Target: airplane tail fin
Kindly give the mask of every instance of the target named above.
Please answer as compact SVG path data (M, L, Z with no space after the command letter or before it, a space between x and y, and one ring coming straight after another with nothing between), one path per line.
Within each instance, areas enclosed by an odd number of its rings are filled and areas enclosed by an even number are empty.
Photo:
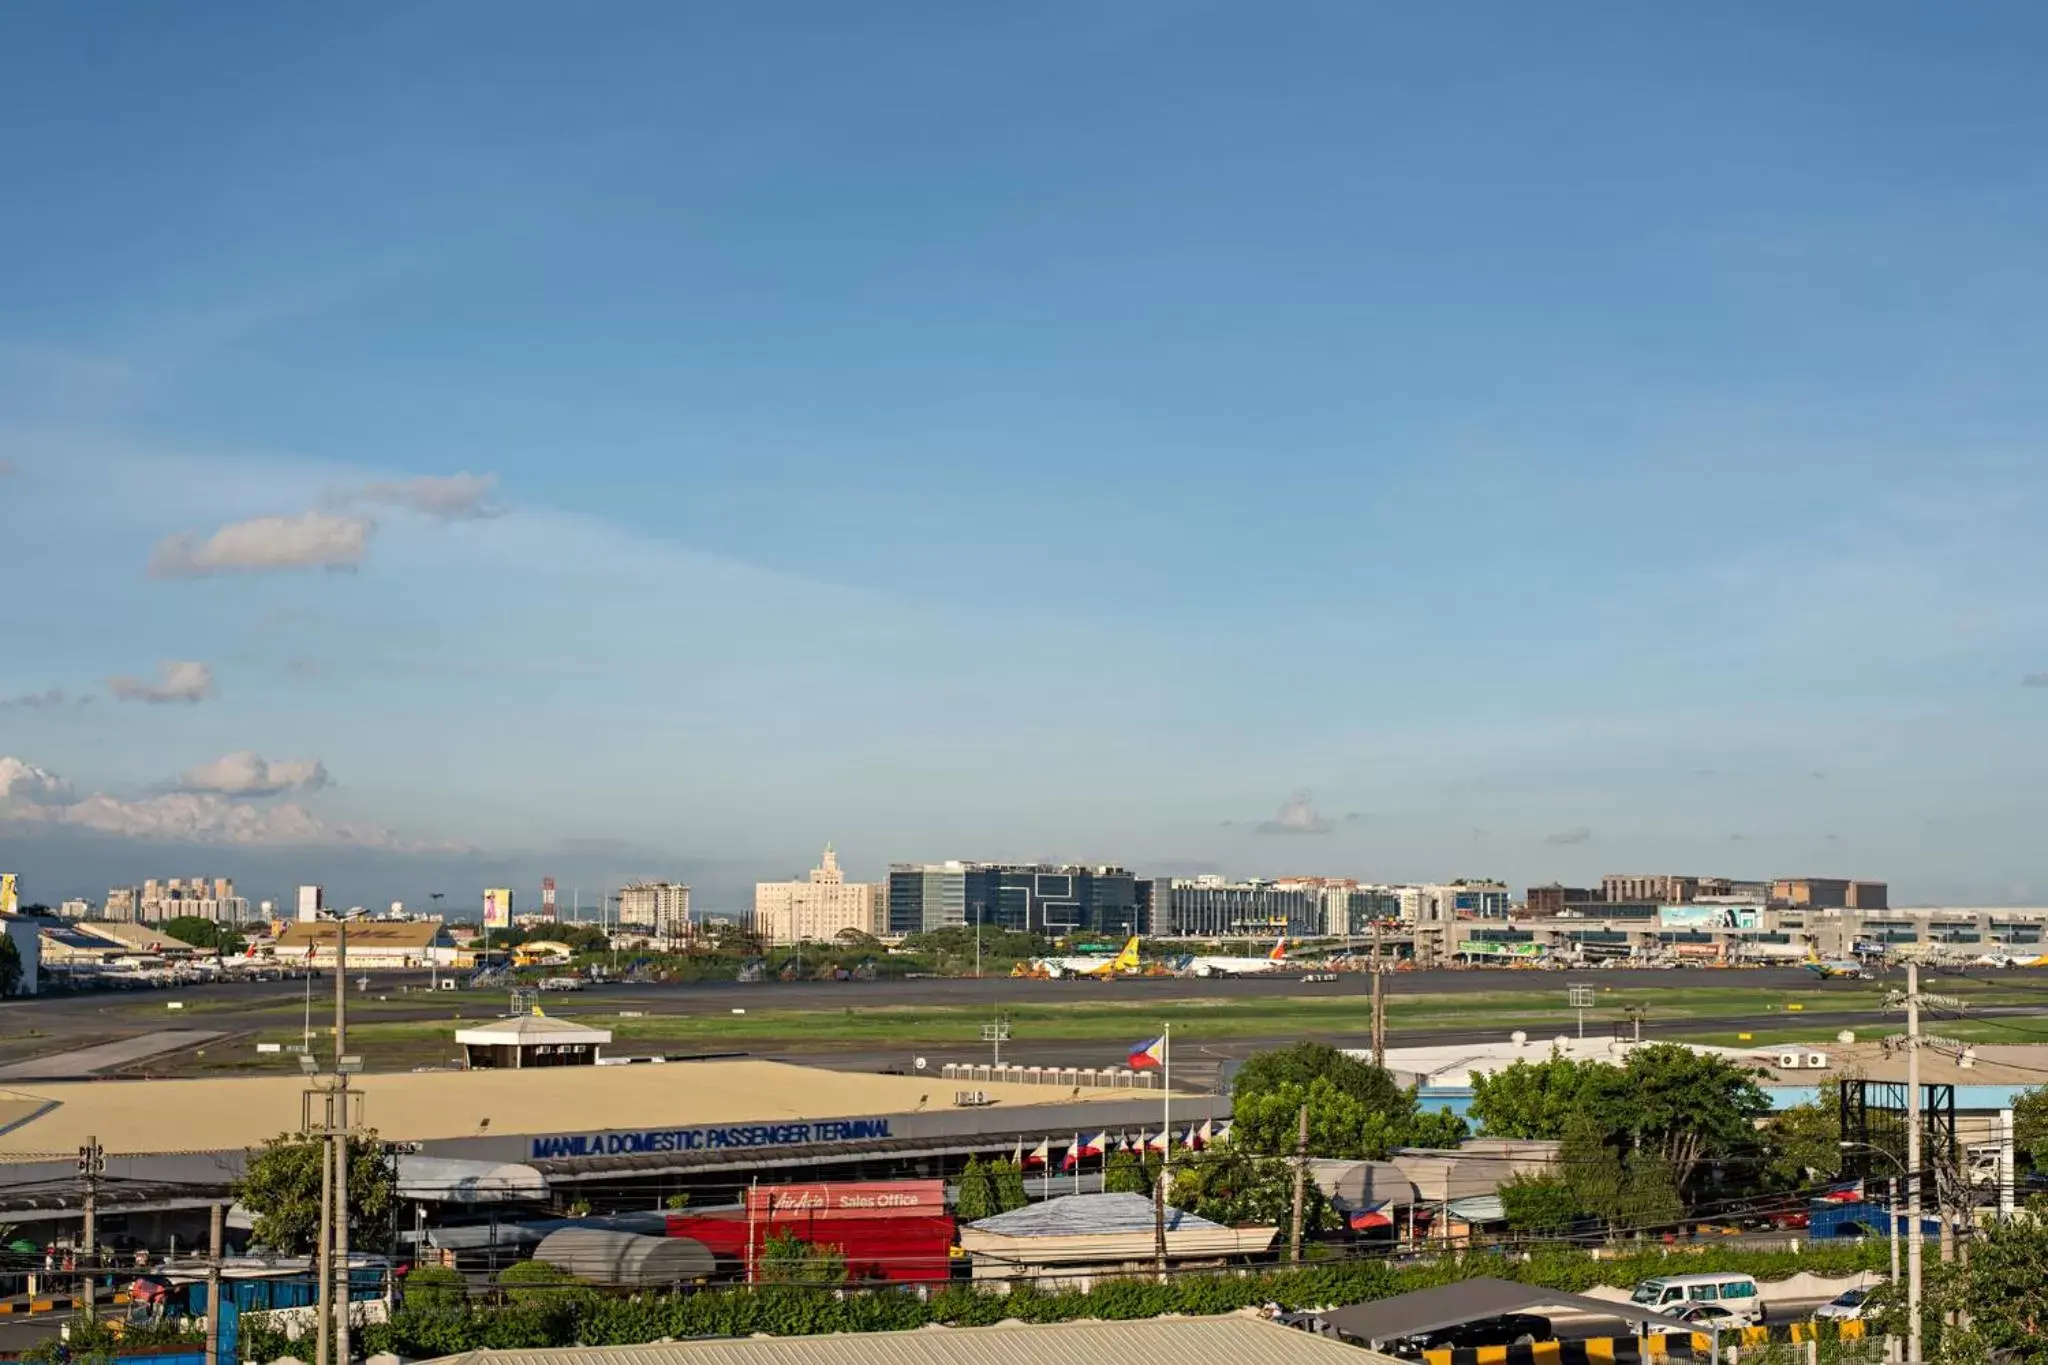
M1135 970L1140 964L1140 937L1132 936L1115 960L1114 970Z
M1284 934L1278 938L1274 947L1269 955L1269 960L1277 962L1285 960L1286 955L1287 941Z

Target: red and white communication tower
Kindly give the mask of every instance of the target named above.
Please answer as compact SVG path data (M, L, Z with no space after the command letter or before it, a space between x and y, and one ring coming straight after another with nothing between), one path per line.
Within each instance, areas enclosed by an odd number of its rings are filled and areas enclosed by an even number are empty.
M551 922L557 920L557 895L555 878L551 876L543 878L541 886L541 915L544 920Z

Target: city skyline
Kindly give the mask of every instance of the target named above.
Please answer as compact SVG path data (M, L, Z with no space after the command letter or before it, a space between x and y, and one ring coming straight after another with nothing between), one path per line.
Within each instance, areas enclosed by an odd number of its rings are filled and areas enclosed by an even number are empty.
M2035 382L2048 341L2048 175L2010 152L2048 134L2033 67L2048 13L1996 3L1959 18L1897 3L1558 13L1505 4L1390 14L1312 0L1292 8L1056 5L1000 14L924 6L703 13L625 2L602 23L543 4L372 7L358 15L0 10L0 112L40 131L18 160L0 293L0 517L17 570L0 576L0 865L49 902L183 867L217 867L267 894L318 881L363 904L487 886L674 878L734 906L836 842L857 880L920 858L1097 863L1153 870L1585 883L1619 866L1882 878L1899 904L2048 902L2035 836L2048 806L2048 542L2048 411Z

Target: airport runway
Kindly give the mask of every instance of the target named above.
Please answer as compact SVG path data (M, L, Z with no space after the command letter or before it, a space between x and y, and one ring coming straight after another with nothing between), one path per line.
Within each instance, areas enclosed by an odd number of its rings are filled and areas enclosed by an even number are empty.
M859 982L776 982L620 983L544 996L549 1006L569 1015L586 1009L732 1007L833 1009L869 1003L909 1006L1058 1004L1062 1002L1207 1000L1370 995L1371 977L1364 973L1339 973L1333 982L1306 983L1295 973L1207 980L1178 977L1048 980L1009 978L912 978ZM1798 967L1751 970L1427 971L1391 973L1384 979L1390 996L1563 992L1571 984L1586 984L1632 990L1742 989L1795 991L1807 1000L1824 1000L1829 993L1868 990L1869 982L1824 982ZM0 1010L24 1010L51 1024L87 1016L103 1023L109 1014L132 1017L138 1005L181 997L208 1004L284 1006L305 998L305 980L231 981L153 991L84 993L11 1003ZM381 1007L379 1020L444 1017L451 1008L504 990L429 992L429 973L381 971L351 975L351 998L356 978L367 974L370 995L390 997L418 993L418 1011ZM313 981L314 1010L332 997L331 976Z

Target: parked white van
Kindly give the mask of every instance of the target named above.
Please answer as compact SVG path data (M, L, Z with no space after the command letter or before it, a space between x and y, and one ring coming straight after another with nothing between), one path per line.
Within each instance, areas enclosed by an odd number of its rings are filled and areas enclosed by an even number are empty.
M1750 1274L1718 1273L1664 1276L1643 1281L1635 1289L1630 1299L1631 1305L1653 1311L1669 1313L1692 1304L1710 1304L1749 1324L1761 1324L1766 1316L1757 1281Z

